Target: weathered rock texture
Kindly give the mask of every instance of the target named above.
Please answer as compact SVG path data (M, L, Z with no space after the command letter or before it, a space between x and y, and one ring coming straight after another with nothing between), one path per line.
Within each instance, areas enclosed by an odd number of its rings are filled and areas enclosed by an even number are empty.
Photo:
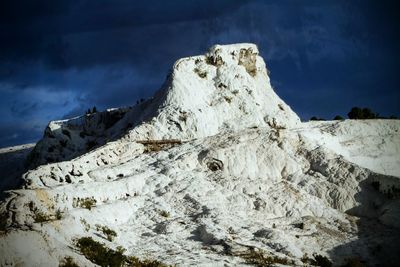
M398 243L400 236L400 158L400 122L393 120L344 121L301 123L297 115L276 95L271 87L263 59L258 54L257 46L250 44L213 46L206 55L181 59L176 62L166 83L153 98L131 108L115 111L116 117L107 127L107 114L96 114L68 121L50 123L44 138L36 147L34 159L36 164L47 162L46 156L60 162L40 166L24 174L25 188L12 191L9 197L1 206L4 233L0 240L0 265L55 266L68 255L81 266L90 266L94 263L80 253L76 242L78 238L88 236L112 249L123 246L125 255L132 255L142 259L151 258L173 265L235 266L247 264L254 253L262 253L289 265L311 263L315 253L326 257L339 266L350 258L365 262L369 265L383 264L395 266L399 262ZM98 225L110 227L117 234L111 242ZM87 140L96 141L98 148L87 147ZM68 141L64 147L60 140Z

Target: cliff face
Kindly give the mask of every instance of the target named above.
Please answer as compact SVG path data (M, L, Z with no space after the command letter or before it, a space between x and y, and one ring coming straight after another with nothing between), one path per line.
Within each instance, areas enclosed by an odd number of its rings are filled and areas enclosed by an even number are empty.
M89 237L110 249L143 259L151 258L173 265L237 266L249 263L265 265L272 261L290 265L312 264L317 253L339 265L349 257L372 264L396 264L399 259L398 251L400 199L400 122L394 120L315 122L301 123L298 117L272 90L263 59L258 54L257 46L250 44L213 46L206 55L186 58L177 61L164 85L153 98L131 108L110 111L67 121L50 123L44 138L36 147L38 164L45 162L49 145L65 140L69 142L63 149L56 147L54 157L62 155L70 160L40 166L24 174L25 188L13 191L1 207L3 227L7 232L0 237L0 264L56 265L66 257L70 257L82 267L100 262L89 255L79 240L84 237ZM88 149L84 143L94 139L100 147ZM106 123L113 111L118 114L110 123ZM83 130L93 134L89 137L78 135Z
M252 44L235 44L237 45L214 46L204 55L180 59L174 65L169 76L161 89L157 92L153 98L130 108L114 109L68 120L50 122L45 132L44 137L37 145L31 156L31 161L34 165L67 160L83 154L94 148L126 135L132 140L161 139L174 139L189 140L214 135L221 132L232 132L255 126L259 127L290 128L298 126L300 122L298 117L275 93L272 88L263 59L259 56L257 47Z
M180 137L184 140L214 135L221 132L233 132L253 126L293 128L300 124L299 118L275 93L272 88L263 59L259 56L257 46L250 44L237 44L239 45L213 46L206 55L181 59L176 62L168 81L154 99L155 105L151 106L154 116L152 121L138 127L129 133L131 138L169 138Z

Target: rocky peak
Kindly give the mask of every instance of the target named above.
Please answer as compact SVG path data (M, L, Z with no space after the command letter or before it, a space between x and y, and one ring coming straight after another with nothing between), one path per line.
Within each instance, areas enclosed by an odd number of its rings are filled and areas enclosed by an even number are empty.
M264 60L259 56L257 47L253 44L237 44L233 45L215 45L204 55L185 58L178 60L174 65L169 80L153 100L159 106L149 106L154 111L145 113L155 114L152 119L134 129L130 134L132 139L151 139L174 138L191 139L213 135L223 131L236 131L250 127L262 127L289 128L297 126L300 121L297 115L276 95L271 86Z
M172 139L189 140L214 135L220 132L232 132L251 127L291 128L297 126L300 122L298 117L275 93L271 86L264 60L259 55L257 45L244 43L229 45L216 45L210 48L208 52L203 55L179 59L173 66L171 73L162 87L151 99L130 108L114 109L90 115L86 115L69 120L50 122L46 130L44 137L38 144L32 153L30 158L36 165L51 162L71 159L107 142L115 140L126 134L131 141L154 139Z

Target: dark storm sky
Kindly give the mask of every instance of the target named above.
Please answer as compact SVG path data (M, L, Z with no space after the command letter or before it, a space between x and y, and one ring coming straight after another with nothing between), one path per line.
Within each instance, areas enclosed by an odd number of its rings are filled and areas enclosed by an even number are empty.
M48 121L82 114L89 107L95 105L100 109L130 105L135 103L138 98L150 96L160 87L169 69L177 58L193 55L203 54L209 46L218 43L253 42L257 44L271 72L272 84L279 95L305 120L314 115L330 119L337 114L345 115L352 106L366 106L383 115L400 115L399 68L399 26L395 1L324 1L284 1L185 0L179 1L153 0L139 1L117 0L90 0L6 1L0 3L0 147L36 141L40 138Z

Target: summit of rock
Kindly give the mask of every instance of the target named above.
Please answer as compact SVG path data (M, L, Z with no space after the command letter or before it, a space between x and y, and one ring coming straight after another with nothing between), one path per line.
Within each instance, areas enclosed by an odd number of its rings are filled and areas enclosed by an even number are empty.
M44 137L37 146L32 160L38 164L69 159L84 153L94 146L102 145L108 140L114 140L125 135L133 141L151 139L172 139L189 140L214 135L221 132L233 132L251 127L293 128L300 124L300 119L276 94L272 88L264 60L259 55L257 47L253 44L215 45L204 55L185 58L178 60L174 65L162 88L150 99L131 108L109 110L68 120L50 122Z

